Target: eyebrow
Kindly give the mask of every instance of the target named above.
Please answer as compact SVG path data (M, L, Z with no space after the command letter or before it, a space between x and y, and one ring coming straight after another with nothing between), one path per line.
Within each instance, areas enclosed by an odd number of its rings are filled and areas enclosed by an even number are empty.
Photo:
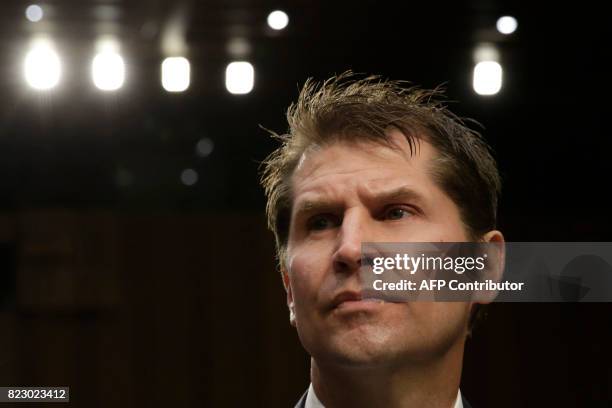
M296 208L295 213L296 216L304 214L322 212L329 211L333 208L339 207L339 205L332 202L334 201L320 200L305 200Z
M399 200L410 200L415 201L421 205L425 203L425 198L421 193L406 185L389 190L374 192L366 198L366 202L387 202ZM306 200L300 203L295 210L296 217L305 213L313 213L329 211L342 206L333 200L317 199L312 200Z
M392 201L401 199L406 200L406 199L411 200L417 201L422 204L425 200L424 195L407 185L404 185L387 191L374 192L372 195L372 200L387 201Z

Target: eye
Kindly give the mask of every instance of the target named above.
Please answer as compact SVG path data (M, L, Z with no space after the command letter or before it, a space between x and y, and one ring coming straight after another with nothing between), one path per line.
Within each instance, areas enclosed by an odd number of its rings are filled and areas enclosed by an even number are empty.
M325 229L333 228L339 224L336 217L330 214L323 214L321 215L317 215L310 218L307 223L307 229L314 231L327 230Z
M391 220L396 220L411 216L413 215L413 211L408 208L400 206L393 206L395 207L390 207L385 210L384 215L384 219Z

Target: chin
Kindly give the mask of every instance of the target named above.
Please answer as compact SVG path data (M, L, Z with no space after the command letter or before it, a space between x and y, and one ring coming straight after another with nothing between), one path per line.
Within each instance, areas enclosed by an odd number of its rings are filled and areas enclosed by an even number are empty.
M392 367L409 361L418 364L443 356L453 347L453 342L442 341L438 342L429 342L422 338L410 336L410 334L393 328L382 329L378 326L368 330L363 328L358 331L350 330L332 335L325 339L324 343L320 342L309 350L312 357L319 363L355 368L371 368Z
M353 330L342 333L337 333L327 338L325 344L319 344L311 354L317 360L321 359L336 364L351 366L361 366L365 367L384 364L391 362L397 359L399 348L397 344L397 339L393 339L393 333L379 328L372 328L372 330L363 329L359 330Z

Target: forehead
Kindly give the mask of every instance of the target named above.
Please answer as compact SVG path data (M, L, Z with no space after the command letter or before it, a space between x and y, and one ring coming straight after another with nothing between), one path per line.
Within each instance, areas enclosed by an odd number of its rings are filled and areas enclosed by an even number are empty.
M339 190L343 187L359 185L369 190L379 190L389 186L395 180L401 180L416 184L426 184L430 182L429 171L431 161L436 155L435 148L423 139L417 139L413 150L403 134L398 131L390 131L389 136L390 146L369 141L348 142L340 141L321 147L311 148L304 153L292 177L292 186L294 201L304 193L323 192L327 189Z

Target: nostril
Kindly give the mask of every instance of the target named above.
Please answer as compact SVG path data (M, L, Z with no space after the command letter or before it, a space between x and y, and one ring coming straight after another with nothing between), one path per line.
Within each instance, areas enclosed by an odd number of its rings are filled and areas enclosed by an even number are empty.
M335 261L334 264L335 268L334 268L336 272L343 273L347 273L351 272L352 269L354 269L354 265L352 268L349 263L341 261Z
M343 251L339 250L334 256L333 262L335 270L339 272L352 272L358 270L361 266L361 255L360 251Z

